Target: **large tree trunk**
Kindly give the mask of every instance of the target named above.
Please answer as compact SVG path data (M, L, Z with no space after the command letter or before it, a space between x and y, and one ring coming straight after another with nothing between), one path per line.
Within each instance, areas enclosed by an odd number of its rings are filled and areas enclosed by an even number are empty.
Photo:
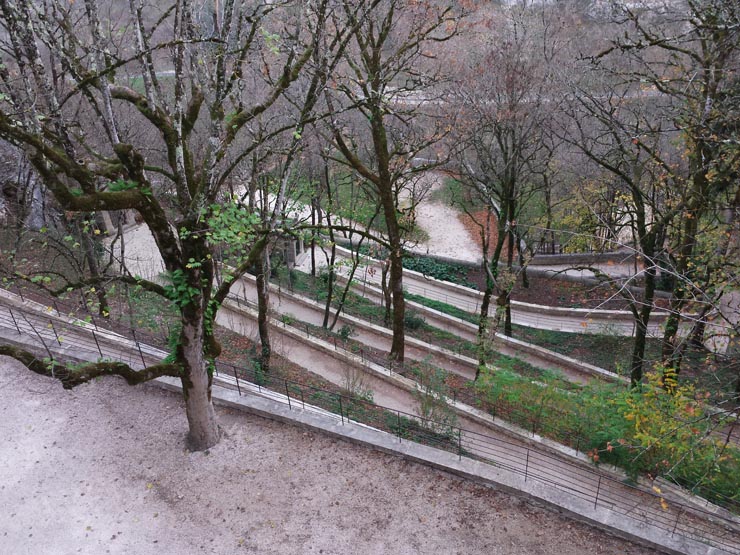
M707 174L708 162L713 156L712 151L702 140L695 145L694 153L690 156L689 163L692 170L692 198L683 221L677 257L676 272L679 277L676 281L670 306L670 313L666 322L662 345L662 356L663 364L677 374L680 370L681 357L679 353L680 349L680 340L678 333L681 320L681 314L688 301L687 297L691 292L686 290L691 280L691 259L694 253L699 226L699 222L706 209L707 195L710 184Z
M189 448L195 451L201 451L209 448L218 443L220 435L218 423L212 401L212 376L208 369L208 363L204 356L204 342L202 318L189 318L184 316L180 340L177 351L177 360L183 367L182 385L186 408L186 413L189 425L188 444Z
M677 373L680 371L680 361L678 356L678 333L681 320L681 313L686 304L687 290L687 284L681 277L685 275L689 268L689 262L694 249L698 227L698 214L691 217L685 218L682 233L681 244L678 251L676 271L677 276L670 304L669 315L666 321L662 344L662 359L665 366Z
M37 231L44 227L46 220L44 206L44 190L40 180L33 175L29 174L30 192L28 203L28 210L25 221L26 228Z
M393 333L392 344L389 359L403 363L405 346L404 328L405 314L405 304L403 288L403 254L401 230L398 220L395 198L393 191L393 185L386 175L388 171L384 169L380 173L384 178L378 190L386 222L390 249L389 256L389 287L391 294L393 307L391 328ZM381 168L388 167L381 164Z

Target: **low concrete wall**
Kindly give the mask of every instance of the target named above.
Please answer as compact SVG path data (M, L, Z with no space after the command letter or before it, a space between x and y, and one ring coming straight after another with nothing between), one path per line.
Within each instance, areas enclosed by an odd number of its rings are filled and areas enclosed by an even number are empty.
M536 367L559 371L576 380L584 382L591 378L596 378L614 382L626 382L626 380L618 375L603 369L533 344L499 334L495 334L497 342L494 346L497 351L505 355L521 359ZM423 317L429 324L457 335L464 340L475 342L477 338L477 326L471 323L412 301L407 301L407 308ZM374 287L363 284L353 286L354 292L372 300L378 303L382 303L382 293ZM341 282L346 283L344 278L340 277Z
M608 265L615 264L634 264L635 260L635 253L630 251L612 251L614 252L594 253L577 253L555 254L536 254L529 262L529 266L548 265L575 265L604 264Z
M556 307L512 301L512 321L516 324L541 329L573 333L612 334L630 336L634 335L634 319L629 311ZM479 291L448 282L432 278L411 270L404 270L404 287L411 293L422 295L430 299L446 303L472 313L477 313L484 295ZM368 257L362 257L372 271L367 270L358 271L355 279L376 285L381 274L379 262ZM662 336L662 328L668 315L665 311L654 311L649 326L649 333L656 337ZM338 246L338 253L345 257L351 256L351 252Z
M411 337L405 337L405 354L408 359L419 361L426 361L469 379L474 378L477 366L476 360ZM277 314L294 316L297 320L319 326L323 324L323 306L303 296L283 290L271 290L271 307ZM390 352L393 334L391 330L365 321L342 312L337 321L338 326L347 325L353 329L353 338L370 347L385 352ZM257 300L256 279L248 275L241 279L234 287L239 297L243 297L256 305Z

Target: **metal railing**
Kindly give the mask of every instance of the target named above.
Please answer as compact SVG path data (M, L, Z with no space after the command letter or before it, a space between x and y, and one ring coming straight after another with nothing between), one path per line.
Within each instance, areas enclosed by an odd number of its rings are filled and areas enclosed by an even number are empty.
M575 450L576 454L591 449L591 440L580 431L593 429L591 415L586 412L576 414L548 403L548 399L544 396L539 399L536 406L515 405L501 398L481 400L475 393L462 390L452 390L450 400L477 408L519 427L524 431L546 437ZM323 341L333 345L335 351L342 351L349 355L359 356L362 364L374 364L388 372L417 381L419 370L412 365L391 361L381 353L377 353L373 349L348 342L335 334L329 339L314 326L296 320L290 321L282 320L282 327L297 330L308 339ZM76 304L49 298L49 307L72 316L76 310L84 309L86 317L95 328L110 328L133 339L143 362L140 345L141 341L167 348L167 334L158 335L135 329L127 322L99 318L87 311L87 304ZM706 488L697 490L698 494L709 495L716 502L736 513L740 513L740 502ZM247 299L231 295L227 299L241 307L256 310L257 304ZM583 425L574 429L572 424L575 420Z
M456 455L493 464L495 468L507 471L558 489L593 504L594 508L603 508L641 523L657 527L668 533L685 537L712 545L729 553L740 554L737 524L733 521L679 502L667 501L664 496L649 490L629 485L601 473L525 446L449 424L437 422L398 410L382 407L357 396L319 388L302 382L265 375L254 369L227 363L217 363L216 373L220 376L227 376L240 395L250 387L266 388L284 395L291 410L304 407L308 404L320 406L336 415L341 422L357 421L392 434L401 441L410 440L445 450ZM131 343L118 348L111 348L107 335L110 331L92 316L89 328L53 319L41 312L5 306L5 312L0 311L0 326L24 336L30 332L52 353L65 344L81 351L97 352L102 358L118 358L136 367L157 361L161 353L145 344L141 340L162 341L154 335L129 329ZM66 308L57 301L57 310Z

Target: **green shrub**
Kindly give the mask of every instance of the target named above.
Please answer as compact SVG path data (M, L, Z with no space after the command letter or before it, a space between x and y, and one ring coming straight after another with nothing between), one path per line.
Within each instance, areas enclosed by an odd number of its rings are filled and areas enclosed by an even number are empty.
M500 416L518 425L579 449L589 455L594 463L607 463L622 467L633 480L639 475L662 476L732 510L740 511L740 451L712 435L711 431L717 424L703 412L706 394L698 395L691 386L675 386L671 391L662 386L658 373L650 374L640 390L613 384L592 383L574 392L558 387L554 377L545 375L536 382L505 369L485 369L472 387L494 416Z
M351 337L355 335L355 331L353 327L347 324L343 324L337 332L341 339L346 343Z
M468 281L467 277L469 268L464 265L444 262L428 257L414 256L404 257L404 267L410 270L416 271L430 277L468 287L476 288L476 286Z
M412 311L406 311L404 315L404 325L406 329L411 330L418 330L422 328L426 325L425 319Z

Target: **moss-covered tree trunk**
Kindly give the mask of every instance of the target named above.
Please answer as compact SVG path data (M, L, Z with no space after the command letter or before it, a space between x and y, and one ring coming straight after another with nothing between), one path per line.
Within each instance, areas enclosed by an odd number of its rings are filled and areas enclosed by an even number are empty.
M269 279L270 271L269 248L266 247L260 255L259 271L256 277L256 284L258 300L258 328L261 346L259 360L260 368L261 372L266 373L270 371L271 357L271 345L269 327Z
M670 303L669 313L664 330L661 354L664 366L671 373L680 373L680 344L681 340L678 333L682 317L681 313L687 303L687 297L692 293L688 289L692 272L690 267L698 230L698 221L702 212L701 207L697 202L693 202L685 214L682 224L676 258L675 272L678 277L675 282Z
M390 354L390 358L398 362L403 362L404 358L405 342L405 302L403 288L403 274L402 249L399 244L390 254L390 270L389 272L390 282L389 286L391 291L393 306L392 317L392 325L393 339Z
M183 367L182 384L187 418L189 426L188 445L192 450L198 451L207 449L218 443L220 435L219 428L212 400L212 374L209 370L209 365L204 354L204 345L205 341L202 316L197 313L202 311L187 311L183 316L182 329L178 346L176 361Z

